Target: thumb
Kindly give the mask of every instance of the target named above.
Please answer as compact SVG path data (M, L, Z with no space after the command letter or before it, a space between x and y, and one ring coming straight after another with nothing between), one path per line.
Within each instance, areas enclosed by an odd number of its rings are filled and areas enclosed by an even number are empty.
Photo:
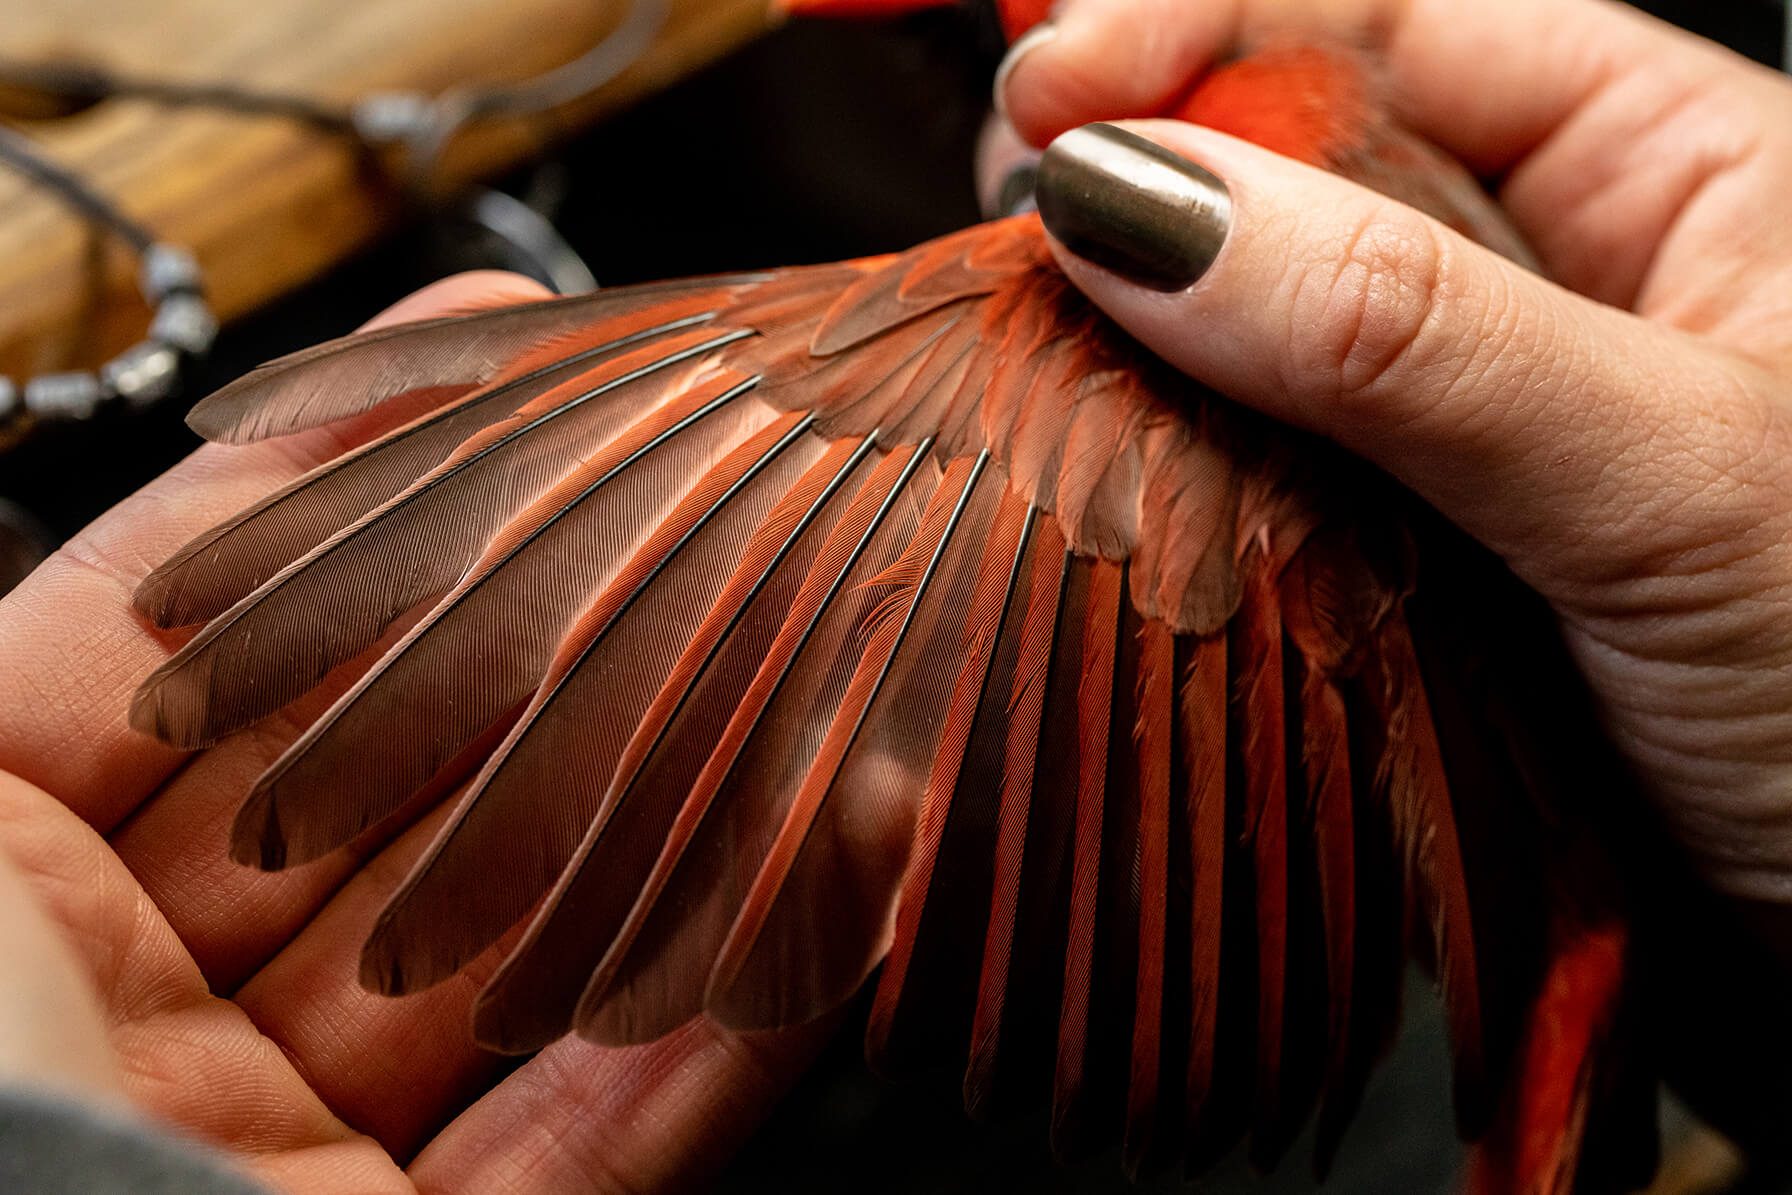
M1055 141L1040 164L1039 206L1063 269L1098 305L1167 361L1221 392L1283 421L1323 434L1387 470L1505 558L1519 575L1570 614L1638 613L1598 607L1650 601L1647 585L1668 571L1685 573L1690 584L1736 585L1729 569L1704 569L1701 556L1785 540L1786 519L1764 527L1763 484L1783 491L1790 478L1779 453L1761 451L1784 436L1783 415L1764 372L1686 334L1574 295L1479 247L1410 208L1354 184L1209 130L1162 121L1075 129Z
M107 1028L88 973L61 929L39 904L29 884L8 852L0 849L0 949L14 971L6 984L0 986L0 1087L18 1085L55 1089L90 1100L113 1102L120 1098L120 1070L108 1044ZM26 786L0 771L0 789Z

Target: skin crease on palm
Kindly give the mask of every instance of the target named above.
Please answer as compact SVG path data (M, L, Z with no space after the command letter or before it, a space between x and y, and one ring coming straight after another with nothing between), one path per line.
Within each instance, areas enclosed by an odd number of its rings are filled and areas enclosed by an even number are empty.
M1034 144L1083 122L1157 109L1238 38L1285 26L1295 7L1382 49L1405 120L1489 176L1563 288L1523 276L1387 201L1215 134L1159 122L1133 126L1212 168L1230 183L1238 215L1221 259L1190 292L1159 296L1061 254L1078 284L1172 362L1269 413L1327 433L1394 472L1502 554L1556 605L1617 735L1717 884L1758 898L1792 897L1792 455L1787 452L1792 363L1792 233L1781 206L1792 187L1792 84L1612 5L1585 0L1452 1L1072 0L1005 80L1006 112ZM310 1191L656 1190L689 1184L715 1167L814 1054L827 1025L742 1040L699 1020L665 1041L627 1051L562 1041L508 1076L469 1043L466 1013L489 958L471 976L397 1002L363 992L354 977L361 936L435 823L271 876L230 863L224 837L239 796L317 709L316 702L187 758L127 729L129 693L175 646L129 613L129 592L149 568L206 526L379 426L378 414L352 426L244 449L204 450L94 524L0 607L0 867L0 898L22 884L38 901L0 899L0 939L17 976L0 998L0 1078L51 1083L133 1106L220 1148L272 1185ZM382 317L417 318L489 293L533 294L517 280L487 275L450 279Z

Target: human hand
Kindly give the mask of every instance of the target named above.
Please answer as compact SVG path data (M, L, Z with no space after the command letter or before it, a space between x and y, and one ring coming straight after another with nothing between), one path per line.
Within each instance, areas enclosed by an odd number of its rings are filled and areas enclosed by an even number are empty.
M1307 13L1332 35L1371 45L1386 68L1401 120L1500 184L1499 197L1560 287L1532 275L1394 201L1206 129L1159 120L1125 126L1213 172L1231 191L1230 228L1159 228L1165 240L1225 236L1209 267L1171 294L1134 283L1054 244L1065 270L1098 304L1175 366L1272 416L1324 434L1386 469L1495 551L1554 606L1612 733L1711 882L1736 896L1792 903L1792 274L1792 82L1615 4L1574 0L1465 5L1448 0L1354 0ZM1292 5L1260 0L1194 6L1180 0L1065 0L1051 33L1017 47L999 84L1010 120L1035 145L1092 120L1166 109L1198 73L1240 41L1289 30ZM1041 207L1052 229L1074 220L1085 238L1114 232L1114 188L1053 194L1051 176L1092 144L1084 132L1062 140L1042 165Z
M233 811L252 782L321 708L322 694L207 751L185 756L129 729L125 716L134 687L173 650L178 638L150 631L131 613L130 594L146 571L211 523L382 427L389 411L346 425L245 448L203 449L85 530L0 605L0 856L0 928L0 947L15 975L0 986L0 1082L32 1082L130 1105L224 1151L265 1183L308 1192L657 1190L686 1185L722 1162L826 1039L826 1023L768 1034L734 1035L701 1018L651 1046L612 1050L565 1039L516 1068L472 1045L469 1007L500 954L493 952L447 984L397 1001L363 991L356 978L360 947L376 915L448 810L446 804L389 843L370 837L311 865L267 875L231 863L226 840ZM520 279L492 274L451 278L403 301L375 323L420 318L500 296L536 298L541 291Z

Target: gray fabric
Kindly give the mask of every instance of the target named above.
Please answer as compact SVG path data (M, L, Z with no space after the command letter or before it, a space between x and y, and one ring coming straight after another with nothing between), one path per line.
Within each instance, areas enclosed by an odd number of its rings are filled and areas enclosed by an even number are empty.
M0 1191L10 1195L266 1195L266 1189L237 1174L200 1147L114 1112L95 1108L63 1096L16 1088L0 1088Z

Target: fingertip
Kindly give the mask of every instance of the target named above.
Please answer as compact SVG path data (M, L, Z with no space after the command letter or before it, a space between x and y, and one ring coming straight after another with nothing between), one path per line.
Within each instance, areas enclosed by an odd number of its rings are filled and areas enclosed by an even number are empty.
M1027 120L1027 131L1036 131L1039 84L1032 78L1033 72L1027 69L1027 60L1057 37L1058 31L1054 23L1048 21L1035 26L1011 45L997 68L992 85L992 100L995 113L1001 123L1017 132L1022 131L1014 125L1015 109L1010 97L1014 76L1025 73L1028 84L1013 93L1018 100L1020 112ZM1021 132L1022 138L1037 147L1045 143ZM1049 67L1041 77L1047 80L1051 77Z
M1041 148L1062 133L1089 122L1163 113L1229 42L1237 22L1237 3L1212 3L1190 7L1184 0L1070 0L1060 6L1052 21L1038 25L1014 44L996 75L995 105L1028 143Z
M37 842L61 843L48 821L33 822L37 835L17 835L0 854L0 946L14 973L0 991L0 1083L40 1089L103 1106L120 1106L124 1102L119 1064L109 1042L102 1003L90 980L87 967L51 897L36 889L28 874L56 875L33 850ZM0 772L0 803L18 806L7 811L13 824L26 824L21 812L42 807L53 799L18 778Z
M1060 135L1086 123L1154 111L1162 104L1138 98L1128 83L1127 72L1103 61L1104 54L1088 52L1075 37L1067 41L1056 25L1042 25L1018 41L998 69L994 92L996 108L1027 144L1042 149Z

